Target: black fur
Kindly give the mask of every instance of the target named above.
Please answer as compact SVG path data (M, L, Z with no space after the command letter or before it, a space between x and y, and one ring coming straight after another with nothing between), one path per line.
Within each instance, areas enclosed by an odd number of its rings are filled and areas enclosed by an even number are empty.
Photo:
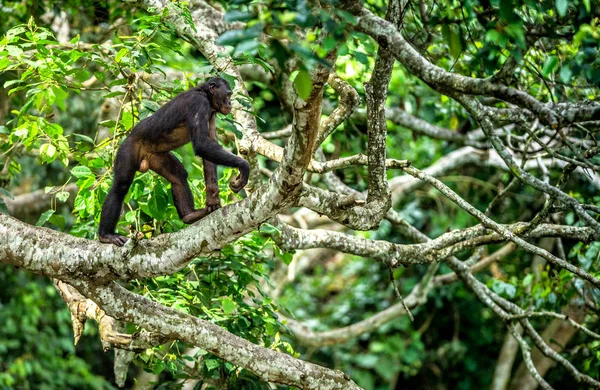
M218 191L216 164L238 168L241 174L229 186L236 192L240 191L247 183L249 175L249 165L247 161L222 148L216 140L215 116L217 112L228 114L231 110L230 96L231 92L229 84L223 78L212 78L206 82L179 95L159 109L156 113L139 122L120 146L115 160L113 184L104 202L99 229L99 237L101 242L123 245L127 239L114 233L117 224L123 201L133 180L136 171L153 170L171 182L174 202L180 217L185 223L193 223L220 207ZM195 210L192 194L187 181L187 173L182 164L169 152L191 141L196 155L204 159L207 194L207 208Z

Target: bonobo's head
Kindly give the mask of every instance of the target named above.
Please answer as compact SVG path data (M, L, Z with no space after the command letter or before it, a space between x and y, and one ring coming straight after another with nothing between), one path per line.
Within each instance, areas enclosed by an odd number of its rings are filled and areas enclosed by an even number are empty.
M206 89L211 106L212 109L225 115L229 114L232 110L230 98L232 94L232 91L228 82L224 79L219 77L215 77L208 80L204 85Z

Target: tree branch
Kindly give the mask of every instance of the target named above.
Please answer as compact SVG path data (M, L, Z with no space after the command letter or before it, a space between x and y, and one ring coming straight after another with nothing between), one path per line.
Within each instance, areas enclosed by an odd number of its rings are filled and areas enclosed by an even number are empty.
M327 369L314 364L302 361L274 350L258 346L230 333L216 325L153 302L141 296L130 292L114 283L103 286L96 286L89 283L81 282L76 284L77 288L96 302L113 317L140 325L151 331L165 335L170 338L180 340L204 349L227 361L247 369L265 381L295 386L304 389L360 389L347 375L339 371Z

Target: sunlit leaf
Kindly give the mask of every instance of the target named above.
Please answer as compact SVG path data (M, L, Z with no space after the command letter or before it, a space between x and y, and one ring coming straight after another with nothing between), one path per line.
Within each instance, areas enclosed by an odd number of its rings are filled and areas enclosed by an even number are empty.
M66 202L70 196L70 193L67 191L61 191L57 193L56 196L57 199L62 202Z
M555 0L555 6L558 13L561 17L564 17L566 15L568 7L568 0Z
M209 371L217 368L221 365L220 361L215 359L206 359L205 362L206 367Z
M126 48L122 48L117 54L115 57L115 61L118 63L120 62L123 57L127 54L129 50Z
M237 305L234 301L229 298L222 298L221 301L221 305L224 313L226 314L230 314L237 309Z
M51 158L55 156L56 152L56 147L53 145L49 143L45 143L47 144L43 144L40 148L40 153L42 156L46 156L49 158Z
M294 80L294 85L298 93L299 97L305 100L309 97L312 89L312 82L310 74L305 70L299 71Z
M542 74L545 78L546 77L555 70L559 62L558 57L554 56L549 56L546 60L543 66L542 70Z
M71 172L74 176L78 178L82 178L93 174L92 173L91 171L88 167L84 166L75 166L71 171Z

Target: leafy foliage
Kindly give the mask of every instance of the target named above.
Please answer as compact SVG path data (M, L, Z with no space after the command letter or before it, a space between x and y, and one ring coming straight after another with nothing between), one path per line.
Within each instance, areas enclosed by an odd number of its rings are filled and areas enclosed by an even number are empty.
M0 389L27 388L49 389L62 388L112 389L113 385L101 376L93 372L88 362L93 360L97 351L78 348L78 357L73 345L70 315L58 293L47 280L7 266L0 266L0 283L4 286L0 291L0 314L3 319L3 325L0 329Z

